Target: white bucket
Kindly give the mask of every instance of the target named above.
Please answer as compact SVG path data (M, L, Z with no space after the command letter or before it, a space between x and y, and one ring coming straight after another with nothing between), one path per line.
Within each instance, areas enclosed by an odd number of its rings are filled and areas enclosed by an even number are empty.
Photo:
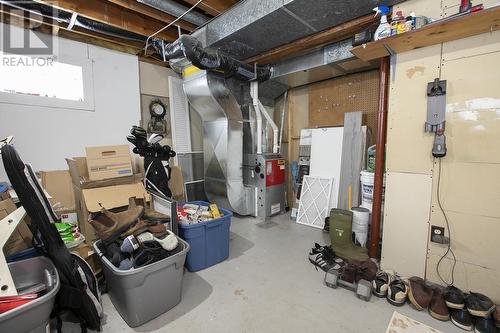
M362 201L361 207L368 209L371 213L372 210L373 198L374 176L374 173L369 171L363 170L360 174ZM384 182L383 186L385 190L385 182L386 180L384 175Z
M355 207L351 209L353 213L352 231L355 235L355 239L357 243L359 243L362 247L366 247L366 244L368 236L368 232L370 220L370 212L367 208L359 207Z

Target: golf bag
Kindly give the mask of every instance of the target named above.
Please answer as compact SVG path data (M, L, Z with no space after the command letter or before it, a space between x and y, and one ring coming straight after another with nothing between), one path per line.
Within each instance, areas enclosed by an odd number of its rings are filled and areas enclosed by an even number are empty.
M160 145L159 141L164 138L162 135L154 134L148 140L146 131L142 128L137 126L133 126L130 131L131 135L127 136L127 140L134 145L133 152L143 157L144 157L144 168L145 172L144 179L144 185L146 189L160 194L168 198L171 198L172 194L168 184L171 177L171 169L169 165L169 159L176 156L176 153L167 145Z
M33 242L37 250L52 260L59 273L61 287L57 295L53 313L58 319L58 331L61 331L61 323L58 314L65 310L71 310L79 320L83 333L86 329L101 330L102 306L101 297L96 278L88 263L77 255L69 252L57 230L54 223L60 220L55 213L30 165L23 163L13 146L6 144L1 149L3 164L11 184L31 221L30 228L33 234Z

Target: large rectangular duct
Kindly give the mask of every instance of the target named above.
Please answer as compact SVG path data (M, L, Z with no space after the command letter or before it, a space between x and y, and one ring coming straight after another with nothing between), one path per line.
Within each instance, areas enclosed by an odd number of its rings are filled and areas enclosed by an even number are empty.
M193 33L204 45L217 48L238 59L246 59L301 38L341 24L356 18L372 13L373 8L382 5L392 6L405 0L275 0L246 0L240 2Z

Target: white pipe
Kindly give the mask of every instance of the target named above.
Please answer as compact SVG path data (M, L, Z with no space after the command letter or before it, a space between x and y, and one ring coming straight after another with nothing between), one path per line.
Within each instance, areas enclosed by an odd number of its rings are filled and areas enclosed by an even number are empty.
M279 153L283 152L281 150L283 138L283 133L284 123L285 113L287 109L288 103L287 104L288 98L288 90L286 90L284 94L283 101L283 107L281 115L281 120L279 136Z
M271 127L273 132L273 153L277 154L279 151L278 137L279 131L277 126L260 101L258 101L258 105L267 122Z
M257 154L262 154L262 118L261 113L259 108L258 89L258 82L253 80L250 84L250 92L252 99L252 103L253 107L256 117L256 122L257 142Z

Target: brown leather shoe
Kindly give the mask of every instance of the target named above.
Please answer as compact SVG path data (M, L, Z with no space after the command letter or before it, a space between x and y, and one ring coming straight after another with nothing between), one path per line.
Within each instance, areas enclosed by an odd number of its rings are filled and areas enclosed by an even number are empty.
M159 223L166 223L170 222L170 217L164 214L158 212L148 207L143 198L131 197L129 199L129 209L133 207L139 206L143 206L144 208L144 213L143 218L147 220L153 221Z
M409 286L408 297L411 303L417 310L421 311L427 308L432 298L433 292L431 288L427 286L422 278L418 277L411 277L409 280Z
M436 287L433 291L432 297L430 302L429 311L430 315L436 319L440 320L445 321L449 320L449 312L445 302L444 295L442 288Z
M166 233L167 229L165 224L159 224L145 220L142 219L138 221L138 222L123 233L122 232L122 236L126 237L132 235L136 236L144 232L150 232L154 235L162 235Z
M375 279L378 268L377 264L373 261L369 259L370 260L363 261L360 263L357 269L356 276L356 282L359 282L359 280L363 279L369 282L371 282Z
M118 236L136 222L143 213L143 207L139 206L119 213L114 213L103 208L100 210L102 211L91 216L90 222L96 231L99 238L104 241L115 235Z

